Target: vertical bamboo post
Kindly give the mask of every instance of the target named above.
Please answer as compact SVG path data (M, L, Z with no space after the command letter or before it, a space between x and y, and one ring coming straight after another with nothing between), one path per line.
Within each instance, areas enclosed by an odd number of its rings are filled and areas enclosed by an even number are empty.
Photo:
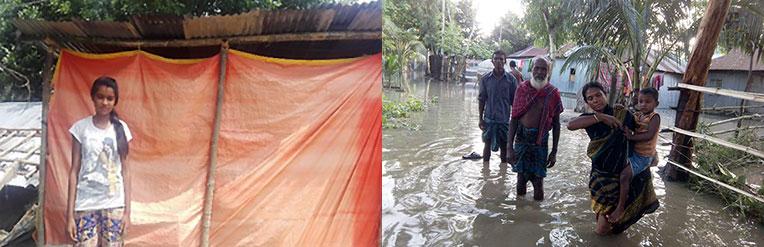
M687 69L681 82L693 85L704 86L710 65L712 56L716 46L727 13L730 5L730 0L709 0L708 7L702 20L697 36L697 42L687 66ZM680 93L675 126L678 128L691 131L695 131L697 125L702 94L699 92L687 89L682 89ZM669 159L682 165L687 167L691 167L692 147L693 145L691 137L684 135L675 133L673 139L673 144ZM667 164L666 169L666 173L668 180L686 181L690 175L685 171L679 169L673 165Z
M50 45L46 44L42 46L46 49L46 55L43 69L42 88L42 106L41 127L42 131L41 135L40 158L40 162L38 166L38 208L36 216L37 241L36 246L44 246L45 242L44 213L44 206L45 202L44 198L46 171L47 139L48 134L47 121L48 112L51 88L50 83L53 71L52 71L54 56L54 48Z
M215 185L215 176L217 159L219 134L222 115L222 109L224 93L224 87L226 75L227 57L228 45L227 42L222 45L220 52L220 62L217 98L212 143L210 147L210 161L208 173L206 193L204 198L203 215L202 221L203 225L202 233L201 246L205 247L209 246L209 231L211 223L211 217L212 203Z

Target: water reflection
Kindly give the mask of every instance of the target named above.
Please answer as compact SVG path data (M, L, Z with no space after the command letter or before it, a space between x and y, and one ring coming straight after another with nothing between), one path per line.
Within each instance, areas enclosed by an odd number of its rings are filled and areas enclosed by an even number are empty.
M477 89L474 83L459 84L420 80L411 84L411 95L422 98L438 97L438 102L430 105L426 111L412 115L410 121L422 127L418 130L393 129L383 130L383 185L382 246L452 246L456 245L503 246L723 246L754 246L764 243L764 231L759 225L739 219L728 211L723 210L723 205L714 197L695 193L684 184L664 182L657 173L659 168L653 167L654 184L661 207L653 214L647 216L621 235L605 237L594 236L594 216L591 211L587 183L591 163L585 152L588 139L584 133L562 130L557 165L550 169L544 183L546 199L538 203L532 199L532 185L524 198L515 196L516 176L508 167L499 165L497 153L489 166L483 166L481 161L462 160L461 156L470 152L483 150L477 118ZM386 92L387 97L392 99L408 96L398 92ZM579 114L567 111L562 116L563 122ZM659 155L668 154L668 147L659 147Z

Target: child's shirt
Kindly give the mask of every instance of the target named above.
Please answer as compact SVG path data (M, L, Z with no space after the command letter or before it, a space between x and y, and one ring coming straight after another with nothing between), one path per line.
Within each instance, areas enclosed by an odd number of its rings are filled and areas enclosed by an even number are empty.
M69 131L81 144L81 164L76 191L75 211L83 211L124 207L125 201L121 161L118 154L116 132L113 125L105 129L100 129L93 124L93 116L89 116L73 124ZM124 129L125 135L128 142L133 138L126 123L120 120Z
M634 152L641 156L646 156L651 157L656 155L656 150L658 135L657 131L654 136L647 140L646 141L634 142ZM655 112L648 114L644 114L638 110L634 115L636 122L636 127L635 134L640 133L644 133L649 131L649 125L652 120L652 118L659 115Z

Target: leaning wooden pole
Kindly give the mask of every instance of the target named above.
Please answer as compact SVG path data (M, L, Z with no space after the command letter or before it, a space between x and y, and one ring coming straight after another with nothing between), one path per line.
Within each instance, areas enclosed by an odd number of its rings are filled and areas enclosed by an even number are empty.
M692 85L704 86L707 76L713 54L730 5L730 0L709 0L707 9L702 20L698 33L696 37L697 42L687 66L687 69L681 82ZM694 132L698 123L700 100L703 95L699 92L686 89L682 89L680 93L675 126L678 128ZM693 145L691 137L676 133L675 132L673 142L678 145L673 145L669 158L673 161L687 167L691 167L692 147ZM667 163L666 174L668 179L675 181L686 181L690 175L685 171L678 169L673 165Z
M204 198L203 215L202 221L203 225L202 233L201 246L205 247L209 246L209 232L211 223L212 203L215 186L215 179L217 160L219 134L222 115L222 109L224 93L224 87L226 75L227 59L228 46L225 42L220 52L220 61L217 100L215 114L213 134L212 139L212 143L210 147L210 160L208 173L206 193Z
M47 120L51 89L50 84L53 72L54 48L46 44L45 47L46 51L46 55L43 69L42 90L42 107L41 126L42 132L41 137L40 156L40 162L38 166L38 208L36 216L37 241L36 242L37 246L44 246L45 242L44 213L44 206L45 202L44 198L46 171L47 142L48 130L47 125L48 121Z

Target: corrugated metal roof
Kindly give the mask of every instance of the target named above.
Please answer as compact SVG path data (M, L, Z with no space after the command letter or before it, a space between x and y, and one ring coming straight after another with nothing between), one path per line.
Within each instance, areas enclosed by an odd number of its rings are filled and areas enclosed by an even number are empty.
M669 55L666 55L661 61L655 71L675 73L678 74L683 74L686 69L686 65L675 59ZM569 45L565 45L558 50L558 54L562 54L561 58L567 58L571 54L577 50L580 46ZM648 66L651 66L656 57L660 55L660 51L656 50L652 50L648 54L646 62ZM625 62L631 60L631 57L625 55L621 58Z
M563 58L569 56L571 51L575 48L579 47L578 46L572 43L568 43L558 48L555 52L555 56L559 58Z
M62 22L38 20L25 20L17 19L12 21L25 38L42 38L46 37L59 38L77 37L100 38L118 40L157 40L211 38L222 38L259 35L294 33L312 33L332 31L381 31L382 22L380 2L351 5L333 4L320 5L315 8L302 10L254 10L239 14L220 16L190 17L172 16L134 16L127 22L99 21L66 21Z
M670 56L665 56L660 62L655 70L658 71L667 72L679 74L683 74L686 69L686 65L676 60ZM655 50L651 50L647 57L647 63L651 66L656 57L660 55L660 52Z
M548 53L547 49L543 48L539 48L532 46L530 46L526 48L517 52L511 54L506 57L509 58L517 59L522 58L532 58L538 56L543 56L548 54Z
M749 71L750 55L745 53L738 49L734 49L729 52L726 55L712 59L711 64L709 70L712 71ZM753 71L764 71L764 64L760 59L758 63L753 65Z

